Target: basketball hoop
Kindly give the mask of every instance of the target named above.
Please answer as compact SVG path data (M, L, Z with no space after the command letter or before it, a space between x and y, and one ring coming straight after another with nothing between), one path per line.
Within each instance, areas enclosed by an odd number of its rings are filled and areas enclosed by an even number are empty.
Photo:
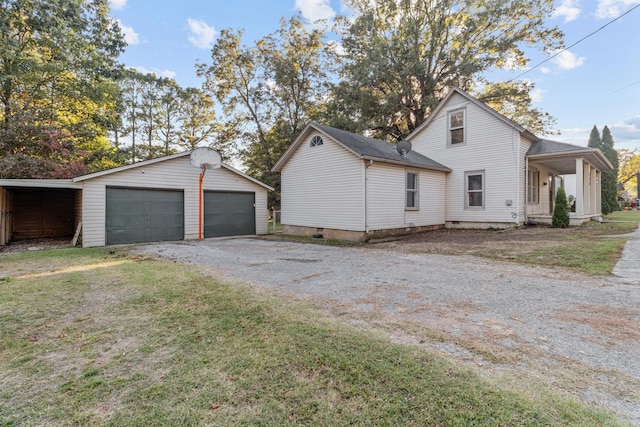
M207 169L216 169L221 167L221 158L220 154L216 151L207 147L198 147L191 152L190 157L190 161L192 166L201 168L203 171Z
M216 169L221 167L221 157L218 152L207 147L198 147L191 152L190 157L190 162L192 166L200 168L201 172L199 176L199 209L198 213L199 217L198 234L198 240L202 240L202 232L203 226L202 222L203 216L203 181L205 173L207 169Z

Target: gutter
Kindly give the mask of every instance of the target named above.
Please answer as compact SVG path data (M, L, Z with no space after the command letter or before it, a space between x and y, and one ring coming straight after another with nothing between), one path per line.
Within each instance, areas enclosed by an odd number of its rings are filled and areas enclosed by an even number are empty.
M383 163L398 165L406 167L410 167L418 169L432 170L436 171L449 172L453 171L449 168L445 167L429 166L424 165L405 161L394 160L364 155L362 155L359 157L363 160L367 160L371 162L376 161Z

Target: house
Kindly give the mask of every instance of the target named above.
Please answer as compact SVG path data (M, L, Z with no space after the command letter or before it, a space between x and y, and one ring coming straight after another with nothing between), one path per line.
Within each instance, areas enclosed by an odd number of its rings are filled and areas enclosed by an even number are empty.
M522 225L530 221L551 222L555 193L566 175L576 175L576 193L575 212L571 213L571 224L575 225L601 216L600 197L602 172L613 167L599 150L539 138L459 88L452 88L424 123L408 136L412 151L404 156L391 144L314 123L304 129L274 167L274 171L280 171L282 180L282 221L285 232L362 240L381 235L401 233L437 227L458 228L504 228Z
M267 193L272 188L223 163L220 168L205 170L202 181L203 195L200 199L200 168L192 166L189 151L82 176L72 179L0 179L0 246L14 240L34 238L67 237L71 239L77 231L81 232L82 247L170 240L181 240L232 235L266 234L268 225ZM199 217L201 202L203 215Z
M281 219L285 233L309 235L321 234L325 237L353 240L362 240L370 236L410 230L425 230L439 227L445 222L446 178L451 169L415 151L405 153L399 152L394 144L362 136L313 122L305 128L274 166L274 171L281 172Z

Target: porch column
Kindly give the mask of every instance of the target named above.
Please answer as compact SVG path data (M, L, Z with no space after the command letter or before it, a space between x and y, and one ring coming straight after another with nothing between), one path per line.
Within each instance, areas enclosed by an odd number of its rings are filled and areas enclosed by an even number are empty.
M582 216L584 211L583 205L584 201L584 183L583 162L582 158L576 158L576 189L575 212L577 216Z
M597 214L597 185L596 174L597 172L595 167L591 166L590 170L591 170L590 180L591 194L590 198L591 202L589 213L592 214Z
M591 164L583 162L583 169L584 187L583 196L584 198L582 215L586 215L590 213L590 204L591 204L590 200L591 192L590 179L591 173L590 175Z
M601 202L601 193L602 177L602 173L599 169L596 172L596 210L595 212L600 215L602 215Z

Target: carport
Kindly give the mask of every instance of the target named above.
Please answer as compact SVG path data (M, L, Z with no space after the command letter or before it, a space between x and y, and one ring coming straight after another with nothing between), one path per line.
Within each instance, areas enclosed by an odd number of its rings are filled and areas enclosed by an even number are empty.
M0 186L0 245L4 245L12 241L31 239L58 238L68 238L70 242L82 218L82 185L69 180L3 180Z

